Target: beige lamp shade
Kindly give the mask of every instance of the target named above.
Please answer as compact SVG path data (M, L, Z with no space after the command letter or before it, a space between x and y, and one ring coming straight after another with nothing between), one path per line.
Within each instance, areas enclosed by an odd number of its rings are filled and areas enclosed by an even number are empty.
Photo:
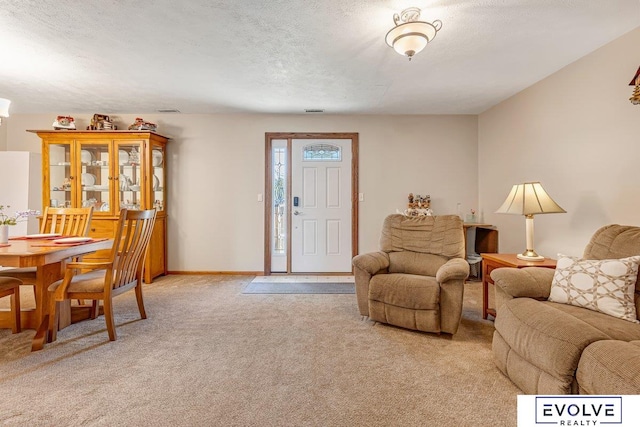
M521 184L517 184L513 186L505 201L495 213L515 214L524 215L526 218L526 250L521 254L517 254L517 258L527 261L539 261L544 260L544 257L537 254L534 249L534 222L533 218L536 214L559 213L566 213L546 192L539 182L529 182Z
M547 193L539 182L528 182L521 184L517 184L512 187L511 191L502 205L495 213L500 213L526 215L533 215L551 213L566 213L566 211L557 204Z
M9 117L9 108L11 101L7 99L3 98L0 98L0 117Z

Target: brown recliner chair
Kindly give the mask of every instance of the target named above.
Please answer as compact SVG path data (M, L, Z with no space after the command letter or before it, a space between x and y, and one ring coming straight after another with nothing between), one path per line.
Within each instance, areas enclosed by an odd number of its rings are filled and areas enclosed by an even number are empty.
M462 219L454 215L411 217L395 214L385 218L380 244L380 251L356 256L352 262L355 268L356 293L359 312L373 320L405 328L428 332L456 334L462 313L464 282L469 274L469 265L465 259L465 243Z

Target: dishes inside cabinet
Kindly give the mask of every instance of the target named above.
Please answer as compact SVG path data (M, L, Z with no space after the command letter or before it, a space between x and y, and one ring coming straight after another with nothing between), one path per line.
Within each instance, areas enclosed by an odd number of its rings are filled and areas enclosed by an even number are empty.
M154 149L153 151L152 149L152 164L154 167L158 167L162 165L163 159L163 155L161 151L159 150Z
M119 149L118 154L119 165L125 165L129 164L129 155L126 151L122 150L120 150Z
M81 162L84 164L91 164L92 160L93 162L93 157L90 151L86 150L81 150Z
M88 173L82 173L81 177L81 181L82 185L89 187L94 186L96 181L96 177L92 174Z
M155 175L153 175L153 190L156 191L160 190L160 182L159 178Z
M122 174L120 175L119 176L119 187L121 191L125 191L129 190L129 187L132 183L130 179L126 175Z

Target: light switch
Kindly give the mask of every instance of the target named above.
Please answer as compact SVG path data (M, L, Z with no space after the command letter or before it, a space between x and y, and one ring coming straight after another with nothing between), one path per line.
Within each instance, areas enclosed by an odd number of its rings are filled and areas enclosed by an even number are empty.
M364 201L364 193L359 193L359 201L362 202Z
M263 200L263 194L261 193L260 192L257 196L257 200L258 202L262 202Z

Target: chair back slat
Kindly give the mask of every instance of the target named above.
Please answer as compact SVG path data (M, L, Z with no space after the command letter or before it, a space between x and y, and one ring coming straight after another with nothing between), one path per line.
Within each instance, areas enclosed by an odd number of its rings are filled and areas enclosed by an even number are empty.
M65 236L78 236L82 237L88 235L92 215L93 211L93 207L81 208L56 208L46 207L43 216L40 233L59 233Z
M143 211L121 209L112 252L113 262L113 267L112 290L138 280L141 280L144 261L155 223L156 213L155 209Z

